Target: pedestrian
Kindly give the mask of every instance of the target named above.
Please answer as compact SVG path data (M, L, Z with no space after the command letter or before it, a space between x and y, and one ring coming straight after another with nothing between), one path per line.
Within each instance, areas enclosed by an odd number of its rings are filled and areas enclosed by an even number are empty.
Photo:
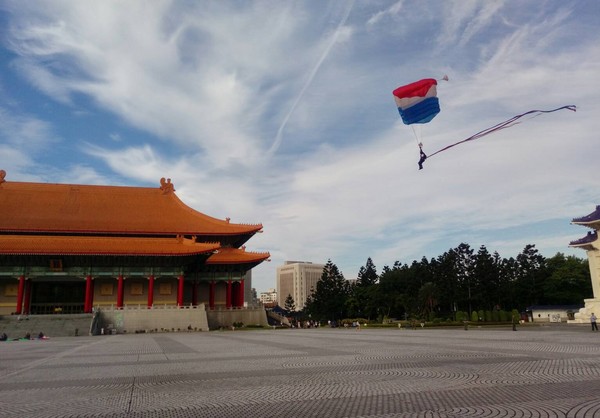
M592 329L592 331L598 331L597 322L597 318L594 313L592 313L590 318Z

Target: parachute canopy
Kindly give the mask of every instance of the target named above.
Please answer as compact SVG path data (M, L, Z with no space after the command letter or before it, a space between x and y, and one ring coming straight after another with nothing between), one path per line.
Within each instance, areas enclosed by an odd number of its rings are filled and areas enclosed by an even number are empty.
M430 122L440 111L439 101L437 97L437 80L428 78L420 80L397 88L393 92L396 103L404 124L409 125L417 123L422 124Z

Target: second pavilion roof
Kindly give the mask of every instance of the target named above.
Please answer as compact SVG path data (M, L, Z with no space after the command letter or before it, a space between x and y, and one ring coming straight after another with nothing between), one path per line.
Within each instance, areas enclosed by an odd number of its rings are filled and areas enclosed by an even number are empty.
M106 237L48 236L13 235L1 235L0 240L0 254L13 255L93 255L126 256L194 256L204 254L208 255L217 251L221 246L217 243L199 243L181 237L169 238L141 238L137 237L129 238Z

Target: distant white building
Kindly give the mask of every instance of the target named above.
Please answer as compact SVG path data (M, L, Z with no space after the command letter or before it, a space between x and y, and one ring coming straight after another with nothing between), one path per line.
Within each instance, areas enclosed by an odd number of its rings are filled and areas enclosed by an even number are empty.
M321 278L325 265L308 262L294 261L286 261L283 266L277 267L277 300L279 306L284 307L286 298L291 295L294 300L296 310L302 310L308 297L316 288L316 284Z
M527 317L529 322L566 322L575 318L575 313L584 306L578 305L540 305L536 306L531 306L526 308Z
M269 304L275 302L277 302L277 293L276 289L272 288L270 289L269 289L265 292L261 292L259 296L259 299L262 304Z

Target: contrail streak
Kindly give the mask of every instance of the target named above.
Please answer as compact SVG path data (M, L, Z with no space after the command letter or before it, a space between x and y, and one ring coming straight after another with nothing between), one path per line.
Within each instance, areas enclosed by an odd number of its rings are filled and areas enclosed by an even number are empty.
M353 6L353 2L350 2L330 41L323 53L314 67L311 71L308 78L293 104L289 111L284 118L277 132L275 140L268 151L268 156L271 157L278 149L282 141L283 132L290 118L306 91L310 86L313 80L333 46L336 42L341 29L347 20Z

